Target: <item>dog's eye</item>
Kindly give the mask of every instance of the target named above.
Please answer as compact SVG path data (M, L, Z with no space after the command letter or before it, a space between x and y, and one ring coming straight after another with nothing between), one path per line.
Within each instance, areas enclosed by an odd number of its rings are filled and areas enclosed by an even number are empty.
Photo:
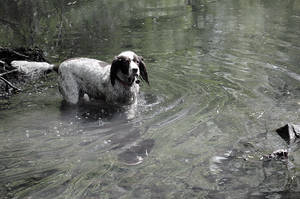
M130 62L131 61L127 59L123 59L122 62L126 64L129 64Z
M118 60L122 63L129 64L130 62L130 60L126 58L122 57L121 56Z

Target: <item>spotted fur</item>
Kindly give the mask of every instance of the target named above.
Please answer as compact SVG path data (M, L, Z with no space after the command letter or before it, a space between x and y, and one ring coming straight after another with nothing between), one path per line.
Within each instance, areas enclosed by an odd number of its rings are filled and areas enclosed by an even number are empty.
M136 103L137 97L139 90L138 78L141 77L142 80L149 84L148 76L143 58L130 51L125 51L115 57L111 65L105 62L99 60L87 58L75 58L67 60L61 63L58 69L59 79L58 77L59 89L65 101L71 104L77 104L86 93L91 98L100 98L104 99L109 103L128 104L132 104Z

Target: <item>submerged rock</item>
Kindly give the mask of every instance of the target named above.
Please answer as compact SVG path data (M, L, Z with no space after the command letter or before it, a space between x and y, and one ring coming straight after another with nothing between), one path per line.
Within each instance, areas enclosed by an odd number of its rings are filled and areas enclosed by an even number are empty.
M126 150L118 155L118 159L122 162L129 166L132 166L137 165L142 163L145 157L147 157L150 152L152 149L155 143L156 142L152 139L146 139L135 145Z
M296 141L300 136L300 125L297 125L288 123L284 126L280 128L279 127L276 131L280 136L283 139L289 144L290 144Z
M277 129L276 130L276 131L281 138L286 141L289 150L285 149L282 149L276 150L270 154L263 157L263 159L268 159L266 160L273 159L280 160L289 159L289 151L293 152L299 148L299 146L297 143L297 139L300 138L300 125L297 125L289 123Z

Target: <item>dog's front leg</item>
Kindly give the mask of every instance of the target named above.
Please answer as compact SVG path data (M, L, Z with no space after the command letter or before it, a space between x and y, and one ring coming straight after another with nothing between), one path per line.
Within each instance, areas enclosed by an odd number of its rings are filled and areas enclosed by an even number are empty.
M130 105L129 104L125 113L126 114L126 118L129 120L133 119L136 115L137 113L137 100L135 99L134 103Z

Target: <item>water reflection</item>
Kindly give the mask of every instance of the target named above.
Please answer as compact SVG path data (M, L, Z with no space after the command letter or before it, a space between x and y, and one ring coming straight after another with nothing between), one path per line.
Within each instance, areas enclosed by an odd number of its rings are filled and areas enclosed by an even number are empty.
M242 1L236 0L224 1L182 0L170 1L93 1L12 1L4 0L0 9L0 45L24 46L41 46L51 62L59 62L73 56L86 56L108 61L121 51L131 49L144 56L149 71L151 87L142 86L137 117L132 120L125 119L124 112L98 103L72 108L63 106L56 85L55 75L35 86L31 86L23 93L10 99L8 108L0 111L0 194L6 197L22 198L26 197L37 198L148 198L152 197L163 198L228 198L297 197L299 192L299 159L296 149L291 149L293 158L288 161L262 161L261 157L277 149L289 147L276 138L272 130L288 122L299 122L299 104L300 90L299 86L300 20L300 3L295 0Z

